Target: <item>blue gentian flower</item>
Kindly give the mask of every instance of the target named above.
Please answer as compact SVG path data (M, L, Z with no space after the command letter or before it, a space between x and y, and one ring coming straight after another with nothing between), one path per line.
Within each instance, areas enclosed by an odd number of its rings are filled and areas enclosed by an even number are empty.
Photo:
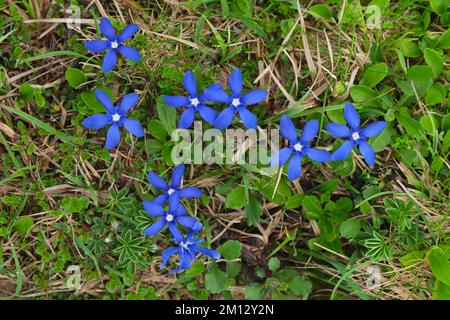
M89 41L85 43L85 48L94 53L99 53L108 50L103 61L102 69L104 73L111 71L117 63L117 52L118 52L125 57L135 62L141 61L141 56L137 50L129 46L124 45L123 42L132 37L138 30L138 24L133 24L127 25L117 37L114 28L110 21L106 18L102 18L99 27L102 34L107 40L98 39Z
M169 203L169 208L167 211L160 205L150 201L144 201L143 206L146 211L150 216L155 217L162 217L160 219L144 230L144 235L149 236L153 236L157 234L162 231L167 225L174 238L178 238L182 237L181 233L177 227L177 223L189 229L194 230L199 230L203 228L202 224L195 218L188 216L185 209L181 203Z
M190 128L194 120L196 112L199 112L200 116L211 125L214 125L217 115L216 111L205 105L207 100L205 95L202 93L198 94L196 81L192 71L188 71L185 75L183 81L184 86L189 95L188 97L184 96L164 96L163 99L165 103L174 108L179 108L185 106L189 107L181 114L179 125L179 128L185 129ZM221 85L212 85L211 88L220 89Z
M220 130L228 128L231 123L236 112L238 112L239 116L246 127L250 129L257 129L257 117L247 109L247 105L258 104L266 98L268 94L266 91L258 89L249 92L245 94L242 94L243 87L242 72L236 67L232 72L228 80L228 83L232 93L231 97L220 87L207 87L204 92L208 100L216 102L225 103L230 105L218 115L215 122L215 127Z
M291 119L287 115L283 115L280 121L280 127L281 135L289 141L289 147L284 147L272 156L269 162L274 166L283 165L291 158L288 169L288 179L292 181L301 176L302 172L302 160L305 155L311 159L318 162L325 162L329 161L330 157L329 153L325 150L321 150L310 147L309 144L317 135L319 126L318 120L310 120L305 125L300 140L298 137L296 129Z
M168 199L169 205L176 206L179 202L179 198L197 198L202 196L202 191L195 187L188 187L180 188L181 181L184 175L185 167L182 163L173 169L172 174L172 180L170 185L165 181L157 174L151 171L148 175L149 182L156 188L166 192L153 200L154 203L161 205Z
M107 111L107 114L96 114L88 117L83 120L82 125L89 129L98 130L110 124L107 134L105 147L108 149L113 149L120 143L120 127L124 126L127 131L136 137L140 137L144 136L144 131L138 120L129 119L126 113L139 101L139 96L135 93L128 94L123 97L120 106L114 106L113 103L107 94L99 89L95 91L95 95L98 101L104 106Z
M217 250L209 249L199 246L203 239L193 237L199 230L190 230L185 238L178 236L174 237L174 241L179 245L176 247L171 247L165 250L162 255L162 262L160 266L160 269L164 268L171 256L178 254L180 259L179 260L179 266L171 271L173 273L189 269L193 261L197 258L195 254L203 254L213 259L220 259L220 254Z
M360 119L359 115L354 107L351 103L346 103L344 107L344 118L349 126L350 127L336 123L330 123L325 127L334 138L350 138L346 141L336 150L332 154L330 159L334 161L346 159L354 146L358 146L360 151L368 165L371 166L375 164L375 153L371 146L368 144L367 139L375 136L381 133L385 128L387 123L384 121L379 121L371 123L365 128L360 128Z

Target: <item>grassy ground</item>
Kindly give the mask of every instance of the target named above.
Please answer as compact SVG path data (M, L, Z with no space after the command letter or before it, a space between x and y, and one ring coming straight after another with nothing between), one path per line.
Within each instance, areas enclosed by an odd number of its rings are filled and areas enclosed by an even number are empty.
M306 10L300 11L297 0L233 0L77 1L84 19L80 30L72 30L56 19L66 17L67 1L31 0L16 1L0 0L0 242L0 298L128 299L241 299L450 299L449 182L450 119L448 106L449 86L450 11L446 0L420 1L299 1ZM265 88L271 94L267 102L252 109L263 126L277 126L281 113L288 113L300 128L309 118L319 119L323 128L328 121L342 121L343 102L354 101L364 122L385 119L389 123L385 131L371 142L377 152L376 166L368 167L357 152L348 161L317 165L306 164L302 178L290 184L285 175L262 176L256 167L235 165L189 166L183 184L195 185L205 191L202 200L185 202L187 209L207 226L204 232L208 245L221 251L225 257L215 263L202 258L188 271L176 276L158 268L161 252L169 243L167 233L154 238L142 237L142 231L152 222L140 205L142 201L152 199L159 193L147 183L147 171L154 170L167 179L172 169L170 131L176 125L178 116L161 101L163 95L184 94L180 82L185 71L194 70L202 86L218 81L223 83L236 65L243 71L246 88ZM109 89L116 97L135 91L143 98L131 114L146 127L146 138L136 139L127 135L117 150L109 152L104 149L104 132L88 131L80 125L81 120L99 110L92 93L98 87ZM102 16L113 18L117 27L135 21L141 28L131 43L143 54L143 62L137 64L121 61L115 71L105 76L100 69L101 58L84 50L83 42L98 37L94 22ZM249 226L248 211L242 209L249 200L256 205L257 224ZM73 68L83 85L73 88L66 79L67 68ZM332 147L334 140L323 130L319 144ZM378 5L381 19L377 25L377 13L366 12L369 5ZM376 278L379 269L381 285L371 288L366 284ZM78 269L81 275L80 287L76 285Z

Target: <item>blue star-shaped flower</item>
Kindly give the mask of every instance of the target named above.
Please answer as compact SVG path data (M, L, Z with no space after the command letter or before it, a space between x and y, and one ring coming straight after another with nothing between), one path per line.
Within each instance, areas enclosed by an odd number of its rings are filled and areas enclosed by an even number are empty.
M119 106L114 106L113 103L107 94L99 89L95 91L95 95L98 101L104 106L107 111L107 114L96 114L88 117L83 120L82 125L89 129L98 130L110 124L107 134L105 147L110 150L116 147L120 141L120 127L124 126L127 131L136 137L140 137L144 136L144 131L138 120L129 119L126 113L139 101L139 96L135 93L128 94L123 97Z
M181 233L177 227L177 223L191 230L199 230L203 228L202 224L195 218L188 216L185 209L181 203L169 203L169 208L167 211L160 205L150 201L144 201L143 206L146 211L150 216L155 217L162 217L160 219L144 230L144 235L149 236L153 236L157 234L162 231L167 225L174 238L180 238L182 237Z
M300 140L298 137L296 129L291 119L287 115L283 115L280 121L280 127L281 135L289 141L289 147L284 147L272 156L269 162L274 166L283 165L291 158L288 169L288 179L292 181L301 176L302 172L302 160L305 155L311 159L318 162L325 162L329 161L330 157L329 153L326 151L313 148L309 146L309 142L313 140L317 136L319 124L318 120L310 120L305 125Z
M85 48L94 53L99 53L108 50L103 61L102 69L104 73L111 71L117 63L117 51L125 57L135 62L141 61L141 56L137 50L129 46L124 45L123 42L132 37L138 30L138 24L133 24L127 25L117 37L114 28L110 21L106 18L102 18L99 27L102 34L107 40L98 39L89 41L85 43Z
M189 269L193 261L197 258L195 254L203 254L213 259L220 259L220 254L217 250L209 249L197 245L204 241L202 239L193 237L199 230L190 230L185 238L178 236L173 238L179 246L175 247L171 247L165 250L162 255L162 262L160 266L160 269L164 268L171 256L178 254L180 258L179 262L179 266L171 271L173 273Z
M188 71L185 75L183 81L184 86L189 95L188 97L184 96L164 96L163 99L165 103L174 108L179 108L185 106L189 107L182 113L179 124L179 128L185 129L190 128L194 120L196 112L199 112L200 116L211 125L214 125L217 115L216 111L205 105L207 99L204 93L197 94L197 84L194 75L192 71ZM220 89L221 85L212 85L211 88Z
M218 115L215 122L215 127L220 130L228 128L231 123L236 112L238 112L239 116L246 127L250 129L257 129L257 117L247 109L247 105L258 104L266 98L268 94L266 91L258 89L249 92L245 94L242 94L243 87L242 72L236 67L232 72L228 80L228 83L232 93L231 97L220 87L207 87L204 92L208 100L216 102L225 103L230 105Z
M360 119L359 115L354 107L351 103L346 103L344 107L344 118L349 126L350 128L344 125L336 123L330 123L325 127L333 137L340 138L350 138L346 141L336 150L332 154L330 159L334 161L346 159L354 146L359 146L359 149L369 167L375 164L375 153L371 146L368 144L367 139L375 136L381 133L385 128L387 123L384 121L379 121L371 123L365 128L360 128Z
M185 167L182 163L173 169L172 174L172 180L170 185L158 175L152 171L148 175L149 182L156 188L165 191L165 193L155 198L153 202L162 206L167 199L170 207L171 206L175 207L179 202L179 198L197 198L202 196L202 191L195 187L188 187L180 188L181 181L184 175Z

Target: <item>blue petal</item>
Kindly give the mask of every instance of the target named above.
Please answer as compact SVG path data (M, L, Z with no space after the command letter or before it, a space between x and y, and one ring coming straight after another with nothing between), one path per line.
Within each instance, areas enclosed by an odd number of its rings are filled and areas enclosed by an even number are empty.
M183 84L185 88L190 95L191 97L195 97L197 94L197 85L194 74L192 71L188 71L184 76L183 80Z
M181 270L185 270L189 269L192 263L192 259L191 258L188 254L184 254L181 258L180 260L180 264L179 269Z
M99 25L100 30L103 36L104 36L110 40L111 41L115 41L116 39L114 27L108 19L103 17Z
M360 124L360 118L358 113L354 107L351 103L347 102L344 107L344 117L346 121L352 130L354 131L358 130L358 128Z
M289 148L287 147L285 147L281 149L273 155L271 157L269 161L269 163L273 166L278 166L283 165L287 162L293 151Z
M232 106L230 106L226 108L217 116L215 123L215 128L219 129L220 130L228 128L232 121L235 113L235 108Z
M105 50L109 47L109 41L107 40L93 40L86 42L84 45L87 50L95 53L99 53Z
M177 126L181 129L185 129L190 128L195 118L195 113L196 113L195 109L190 107L183 112L180 118L179 125Z
M178 216L174 218L177 222L178 223L183 226L190 229L197 229L198 227L199 221L196 219L192 217L188 216ZM197 228L194 228L195 227Z
M230 96L223 90L222 89L221 85L211 85L206 88L205 89L203 93L205 97L208 101L222 103L229 103L230 101Z
M160 219L144 230L144 235L149 236L153 236L157 234L164 228L166 224L165 219Z
M149 181L154 187L158 189L165 190L169 189L169 187L165 180L163 179L157 174L153 172L149 172L148 177Z
M195 187L185 187L181 189L180 188L179 194L180 192L180 197L187 198L198 198L202 196L202 191L199 189Z
M350 137L352 133L350 129L346 126L342 124L334 123L330 123L326 125L327 132L328 131L333 137L337 138L341 138Z
M209 123L209 124L214 125L215 121L217 117L217 112L211 108L207 106L203 105L199 105L198 107L199 113L202 118Z
M235 68L232 72L229 78L228 83L230 88L232 92L235 96L240 94L243 88L242 72L238 69L240 68Z
M267 91L258 89L254 90L253 90L247 93L243 96L242 100L245 104L250 105L259 103L265 99L266 99L267 95L268 95Z
M183 239L183 237L181 233L177 227L175 222L172 221L172 222L167 223L170 231L172 235L176 242L181 242Z
M318 132L319 124L318 120L310 120L304 126L302 134L300 138L300 142L303 144L306 144L312 140L316 137Z
M164 214L164 210L162 206L152 201L144 201L143 204L143 206L146 212L150 215L154 217L163 216Z
M310 159L311 159L317 162L328 162L330 159L330 154L328 151L324 150L317 149L313 148L309 148L306 153Z
M191 104L190 103L188 98L184 96L164 96L163 99L163 101L167 104L172 107L177 108L184 106Z
M100 103L104 106L109 113L114 113L115 111L114 106L113 108L113 103L108 95L103 90L99 89L98 88L95 92L95 96Z
M359 142L359 149L364 158L366 162L369 166L373 166L375 163L375 153L373 149L366 141L363 140Z
M109 50L106 54L104 58L102 68L103 72L107 73L113 69L117 62L117 55L115 50Z
M127 113L131 108L135 106L139 99L139 95L135 93L124 95L121 101L120 107L118 108L118 112L121 114Z
M136 24L129 24L131 25L127 25L121 32L117 38L118 42L122 42L129 39L130 38L138 31L139 26Z
M125 57L134 62L139 62L141 61L141 57L138 51L130 46L120 45L118 49L119 52Z
M103 114L95 114L84 119L82 123L83 126L89 129L96 130L101 129L112 121L111 116Z
M252 112L245 108L239 108L239 115L241 119L245 126L249 129L257 129L257 122L258 122L257 118Z
M172 212L176 213L177 215L183 213L184 213L185 215L186 211L181 210L185 208L183 206L180 202L180 198L179 193L180 192L176 191L169 195L168 202L169 210ZM179 208L181 207L182 209Z
M109 150L115 148L120 142L120 132L119 127L117 123L113 123L108 130L106 139L106 143L105 147Z
M351 151L353 146L353 143L350 139L349 141L345 141L338 149L333 152L331 156L331 160L336 161L341 160L345 160L349 155Z
M302 162L302 157L299 153L295 153L293 157L291 159L289 163L288 170L288 179L292 181L300 177L302 172L302 167L301 160Z
M187 215L187 212L184 206L181 202L178 202L178 205L174 211L172 211L175 216L183 216Z
M216 250L204 248L199 246L194 246L194 249L198 252L207 256L213 259L220 259L220 252Z
M181 164L177 166L172 170L172 176L171 187L174 188L178 188L184 175L185 170L185 166L182 164Z
M154 203L162 206L168 198L168 194L166 193L163 194L158 196L152 201Z
M376 122L370 123L370 124L365 127L367 128L365 128L360 131L361 135L365 138L370 138L375 136L379 134L383 131L387 124L385 121L378 121Z
M171 247L163 251L162 256L162 262L159 267L160 269L164 268L168 261L170 257L180 252L178 247Z
M297 137L298 137L296 129L292 121L287 115L283 115L280 121L280 129L281 135L292 143L296 143L297 141Z
M139 121L137 120L125 118L123 121L123 124L126 130L133 135L137 137L143 137L144 135L144 130L141 125Z

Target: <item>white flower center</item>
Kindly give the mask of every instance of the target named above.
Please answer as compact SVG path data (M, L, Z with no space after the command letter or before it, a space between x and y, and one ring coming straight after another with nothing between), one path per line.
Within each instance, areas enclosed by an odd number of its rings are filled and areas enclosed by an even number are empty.
M187 250L188 250L189 243L187 242L183 242L180 244L181 246L182 247Z
M359 132L354 132L352 135L352 139L356 141L356 140L360 139L360 137Z
M303 147L300 143L296 143L294 146L294 149L299 152L302 151Z
M172 214L167 214L166 216L166 220L169 222L173 221L174 217Z
M198 98L194 98L190 100L192 106L193 105L195 107L197 107L200 103L199 99Z
M112 116L112 120L116 122L120 120L121 118L121 116L117 113Z
M118 48L119 45L117 41L113 41L112 43L111 41L111 48L115 49Z
M176 191L172 188L170 188L167 192L169 196L174 192Z
M232 102L232 105L235 107L239 106L241 103L240 99L236 98L234 98Z

